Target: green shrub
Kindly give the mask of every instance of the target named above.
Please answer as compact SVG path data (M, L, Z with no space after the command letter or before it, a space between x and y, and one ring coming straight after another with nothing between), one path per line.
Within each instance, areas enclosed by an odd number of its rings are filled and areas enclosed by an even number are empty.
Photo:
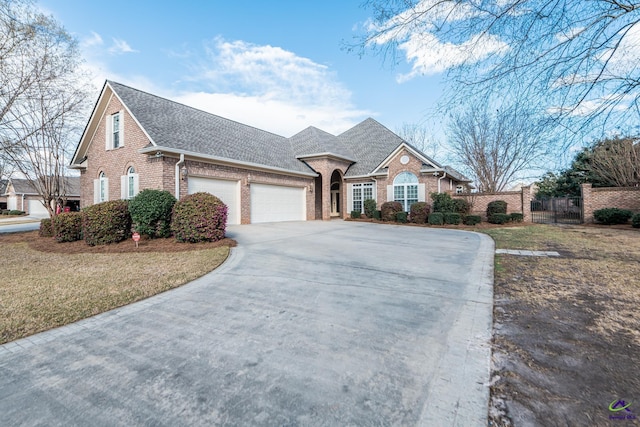
M350 217L353 219L357 219L361 218L361 212L357 210L353 210L352 212L351 210Z
M394 201L390 201L382 204L381 209L381 219L384 221L396 221L396 213L403 212L403 208L402 203Z
M466 200L457 198L452 200L453 207L453 211L462 215L465 215L469 213L471 209L471 204Z
M58 243L78 241L82 239L82 226L83 214L79 212L67 212L55 216L52 220L52 227L55 239Z
M379 210L375 210L373 214L373 218L379 220L381 219L381 211Z
M455 212L444 212L443 215L444 222L447 224L457 225L460 224L461 220L461 216L459 213Z
M129 210L132 220L133 229L141 234L147 235L151 238L163 238L168 237L172 234L170 229L172 210L176 200L174 196L167 191L159 190L145 189L135 196L129 203Z
M494 224L504 224L510 221L511 218L509 214L504 213L494 213L494 214L488 217L488 222Z
M428 217L428 223L432 225L443 225L444 223L444 214L440 212L433 212L435 213L431 213Z
M0 211L0 214L3 215L9 215L9 210L5 209L4 209Z
M454 203L452 197L447 193L434 193L436 192L430 194L430 196L433 201L432 208L433 212L454 212Z
M472 226L481 223L481 216L477 215L468 215L464 217L463 222L465 225L469 225Z
M82 227L85 242L90 246L101 245L119 242L128 238L131 234L131 218L128 209L128 203L124 200L116 200L99 203L85 208L82 213L83 217L83 222Z
M410 214L409 218L412 223L423 224L427 222L427 219L430 212L430 205L425 202L417 202L410 205Z
M635 213L637 214L633 215L631 219L633 229L634 228L640 228L640 213Z
M53 237L53 232L52 221L50 218L46 218L41 220L39 230L39 236L42 237L47 237L45 238Z
M25 212L21 210L9 210L8 215L20 216L25 214Z
M367 218L373 218L377 207L376 201L373 199L367 199L363 201L364 211Z
M627 222L633 215L631 211L617 208L607 208L594 211L594 218L599 222L606 225L623 224Z
M506 214L507 212L507 203L504 201L500 200L496 200L489 203L487 207L486 214L488 218L495 214Z
M523 222L524 216L522 213L511 213L510 216L510 221L515 222Z
M397 212L396 215L396 222L403 223L407 223L407 212L403 212Z
M172 216L171 229L177 241L194 243L204 241L217 241L223 239L225 236L227 217L227 206L217 197L209 193L199 192L184 197L175 203Z

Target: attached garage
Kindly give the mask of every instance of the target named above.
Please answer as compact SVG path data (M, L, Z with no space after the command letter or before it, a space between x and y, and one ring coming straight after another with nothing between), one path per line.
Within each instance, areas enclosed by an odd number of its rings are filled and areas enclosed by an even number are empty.
M48 217L50 212L45 208L41 201L31 198L26 201L27 209L28 214L32 216L43 217Z
M305 188L251 183L250 191L251 197L251 223L275 222L286 221L295 221L306 220L306 201Z
M224 180L199 177L188 177L188 193L191 194L198 192L207 192L216 196L220 199L227 205L228 209L227 224L240 224L240 181L236 180Z

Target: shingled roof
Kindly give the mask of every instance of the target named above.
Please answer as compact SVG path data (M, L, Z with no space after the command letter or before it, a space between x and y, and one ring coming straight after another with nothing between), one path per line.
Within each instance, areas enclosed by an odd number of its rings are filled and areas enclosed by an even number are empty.
M297 160L291 145L287 138L215 115L108 80L110 86L151 138L153 144L158 148L176 149L181 151L201 154L243 162L279 168L296 172L311 173L309 167Z
M297 158L302 158L320 154L331 154L348 160L355 161L355 156L347 146L337 137L315 127L311 126L288 139L290 141Z
M34 195L38 195L38 191L30 180L24 179L13 178L9 180L9 184L13 187L13 191L17 194ZM80 177L63 177L64 180L65 192L67 196L80 196Z

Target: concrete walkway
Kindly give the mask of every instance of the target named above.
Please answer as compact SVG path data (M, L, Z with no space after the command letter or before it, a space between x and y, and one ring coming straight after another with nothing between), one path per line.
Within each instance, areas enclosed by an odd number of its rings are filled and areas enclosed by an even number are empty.
M189 284L139 303L0 347L0 410L2 425L36 426L231 425L357 425L486 426L487 418L492 303L493 243L488 236L460 231L338 221L316 222L234 226L228 232L240 244L221 268Z

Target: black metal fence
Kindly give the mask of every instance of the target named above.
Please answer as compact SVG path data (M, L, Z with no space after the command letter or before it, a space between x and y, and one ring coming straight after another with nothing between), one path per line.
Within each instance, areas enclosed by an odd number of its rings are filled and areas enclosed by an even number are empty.
M536 200L531 200L531 208L532 222L537 223L571 223L578 224L583 222L582 198L578 197L561 197Z

